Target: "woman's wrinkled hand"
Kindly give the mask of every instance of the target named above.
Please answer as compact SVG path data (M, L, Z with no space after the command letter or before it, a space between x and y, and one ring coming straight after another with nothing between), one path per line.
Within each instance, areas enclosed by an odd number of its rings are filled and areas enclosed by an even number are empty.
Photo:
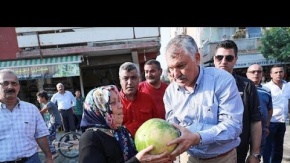
M137 153L136 156L137 159L142 163L172 163L173 160L170 158L168 153L166 152L160 154L154 155L150 154L149 152L155 148L153 147L155 146L151 145Z

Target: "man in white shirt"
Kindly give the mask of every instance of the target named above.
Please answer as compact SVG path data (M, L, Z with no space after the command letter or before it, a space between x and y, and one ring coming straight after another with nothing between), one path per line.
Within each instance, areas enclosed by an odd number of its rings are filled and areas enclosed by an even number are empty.
M284 68L280 65L276 65L272 67L270 71L270 75L272 80L264 85L266 87L270 89L272 98L273 108L273 112L269 127L270 134L268 136L266 140L266 144L264 153L263 158L264 163L275 162L281 162L283 157L283 151L284 137L286 129L286 124L285 124L288 114L289 107L290 91L290 86L284 79L283 81L284 73Z
M55 103L57 105L62 117L62 121L65 134L66 133L70 131L76 132L75 131L75 121L73 111L73 107L75 104L75 98L73 94L69 91L64 90L64 86L62 83L58 83L56 86L58 92L54 94L51 98L51 102ZM71 138L67 137L65 140L65 142L69 140Z

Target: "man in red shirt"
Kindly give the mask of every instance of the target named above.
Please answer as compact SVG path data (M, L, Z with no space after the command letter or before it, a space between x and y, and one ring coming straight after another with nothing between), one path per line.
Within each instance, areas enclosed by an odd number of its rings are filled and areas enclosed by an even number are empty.
M130 132L133 138L134 138L136 132L139 127L146 121L152 118L158 118L156 106L152 98L147 94L138 90L138 86L140 81L140 72L138 68L134 63L130 62L125 62L120 66L119 71L119 75L121 87L122 87L120 92L121 100L123 107L124 120L123 123L127 128Z
M167 83L161 81L160 76L161 78L162 73L162 69L160 65L160 62L154 59L151 59L146 62L144 66L145 78L147 79L144 81L139 83L139 90L147 94L152 97L157 107L157 111L159 119L160 118L165 119L165 109L163 101L163 96L168 85Z

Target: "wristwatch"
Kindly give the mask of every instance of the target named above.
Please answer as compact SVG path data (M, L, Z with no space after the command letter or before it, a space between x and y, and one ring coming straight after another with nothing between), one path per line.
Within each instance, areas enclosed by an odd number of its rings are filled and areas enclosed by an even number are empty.
M251 155L256 158L260 161L261 161L261 155L258 153L252 153Z

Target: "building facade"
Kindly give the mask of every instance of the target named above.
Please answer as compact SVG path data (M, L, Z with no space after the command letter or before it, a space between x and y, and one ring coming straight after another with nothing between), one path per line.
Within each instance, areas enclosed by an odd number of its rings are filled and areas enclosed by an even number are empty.
M206 66L213 66L213 62L212 58L214 55L216 45L222 40L226 39L230 39L235 41L238 47L238 58L237 62L234 67L234 72L238 74L246 77L246 72L248 67L253 64L260 64L263 68L264 73L265 81L270 81L270 69L273 65L280 64L284 64L285 74L285 80L289 81L290 79L289 77L290 73L289 62L280 62L275 59L266 59L260 51L259 48L261 45L261 41L260 39L263 33L264 28L258 27L235 27L235 29L231 29L234 27L216 27L218 32L223 32L217 35L220 37L213 37L216 38L221 38L216 40L211 38L210 41L204 44L205 45L201 48L202 56L203 56L202 63ZM224 28L231 28L227 30ZM213 32L212 35L216 35ZM212 27L206 27L209 28L214 28Z
M119 85L118 69L121 64L127 61L133 62L140 66L140 69L143 74L143 66L146 60L155 58L159 55L160 43L160 29L156 27L90 27L86 28L82 27L19 27L15 28L11 27L7 28L0 28L1 41L0 44L0 69L7 68L13 69L17 74L20 80L21 90L19 95L22 99L37 104L35 92L42 90L48 91L50 96L56 92L55 85L60 82L64 84L66 88L74 93L75 89L80 89L84 97L89 90L100 85L111 84Z
M169 27L163 28L162 26L161 31L161 45L160 56L158 56L159 61L163 63L163 69L166 70L167 66L165 60L164 51L165 53L165 47L169 40L178 34L186 34L192 36L195 40L200 50L201 56L201 64L205 66L213 66L213 62L212 58L214 54L216 45L222 40L230 39L235 41L239 49L238 54L238 60L233 70L238 74L245 76L247 68L251 65L255 63L260 64L263 68L266 81L270 80L269 72L271 67L276 64L285 64L285 78L288 82L290 79L290 67L288 62L284 63L279 62L274 59L265 59L262 53L260 53L259 48L261 45L260 39L262 35L265 28L259 27ZM167 76L166 71L164 71L164 75Z

